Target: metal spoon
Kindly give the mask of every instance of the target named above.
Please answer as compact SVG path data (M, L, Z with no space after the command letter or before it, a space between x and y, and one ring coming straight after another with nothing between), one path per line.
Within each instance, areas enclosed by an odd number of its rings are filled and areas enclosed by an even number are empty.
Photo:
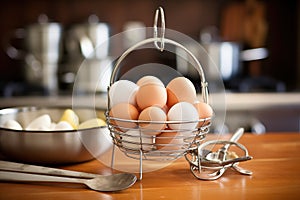
M83 179L87 179L98 178L96 179L101 180L104 182L109 182L108 184L111 188L108 190L107 189L103 190L101 188L101 191L110 191L125 189L131 186L135 183L137 179L135 175L134 174L124 173L109 175L103 175L83 172L68 170L56 168L47 167L20 163L5 161L0 160L0 170L15 172L29 173L32 175L37 174L42 175L46 175L46 177L49 177L49 175L63 177L70 177ZM118 179L120 179L123 178L128 181L118 181ZM123 184L125 185L120 185Z
M104 192L118 191L126 189L131 186L136 182L136 176L132 174L126 173L116 174L105 176L100 176L95 178L89 179L77 178L73 178L54 176L34 174L6 171L0 171L0 180L7 181L21 181L54 182L75 183L79 183L84 184L90 188L91 189L98 191L106 191Z
M78 178L93 178L101 176L106 176L104 175L96 174L83 172L68 170L56 168L33 165L22 163L13 162L0 160L0 170L29 173L36 174L52 175L57 176L64 176Z

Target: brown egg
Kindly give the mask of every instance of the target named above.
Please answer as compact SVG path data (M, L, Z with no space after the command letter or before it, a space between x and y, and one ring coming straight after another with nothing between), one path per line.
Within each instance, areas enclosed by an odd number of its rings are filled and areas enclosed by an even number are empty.
M183 138L180 133L176 132L162 132L161 134L157 135L155 139L156 149L159 150L178 150L182 148L183 142ZM165 129L168 130L170 129Z
M196 90L192 82L188 79L184 77L179 77L172 79L168 84L166 88L167 90L168 99L167 102L168 107L170 108L175 104L179 102L188 102L193 104L196 100Z
M141 120L150 122L148 123L139 123L139 124L142 129L142 131L144 134L153 136L158 134L162 131L161 130L165 129L166 125L164 122L168 119L167 118L166 113L160 108L155 106L151 106L143 110L140 114L138 119ZM158 123L161 122L163 123Z
M141 86L145 84L152 83L157 83L162 85L163 86L164 86L163 82L158 78L157 77L148 75L149 76L144 76L137 81L136 85Z
M153 106L157 106L163 108L165 105L167 101L167 93L166 89L163 85L156 83L148 83L143 85L141 85L136 94L136 99L138 107L142 110L148 107Z
M203 102L196 102L194 105L198 112L199 118L199 119L203 120L198 123L198 127L202 126L207 125L210 123L210 119L208 120L202 121L207 118L211 118L213 115L213 111L212 107L208 104Z
M118 118L118 120L112 120L111 123L118 126L117 128L118 128L121 130L128 130L129 128L133 128L137 126L138 125L134 122L128 122L122 121L122 119L129 120L137 120L139 115L139 113L136 107L128 103L119 103L112 107L109 113L109 116L116 118Z

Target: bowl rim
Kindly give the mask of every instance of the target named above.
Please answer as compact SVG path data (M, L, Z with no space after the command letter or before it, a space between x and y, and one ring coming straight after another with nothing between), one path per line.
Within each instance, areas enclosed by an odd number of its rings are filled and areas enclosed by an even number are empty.
M44 109L76 109L85 109L87 110L92 109L102 111L105 113L105 109L100 107L79 106L73 107L75 108L68 106L19 106L15 107L11 107L1 108L0 111L0 117L6 114L12 114L21 112L36 111ZM17 132L20 134L24 133L22 134L35 133L33 134L42 133L42 134L49 133L72 133L87 130L100 129L105 128L108 126L106 124L105 126L101 126L88 128L81 129L65 130L53 130L49 131L39 130L23 130L11 129L0 126L0 130L0 134L2 133L1 131L12 132Z

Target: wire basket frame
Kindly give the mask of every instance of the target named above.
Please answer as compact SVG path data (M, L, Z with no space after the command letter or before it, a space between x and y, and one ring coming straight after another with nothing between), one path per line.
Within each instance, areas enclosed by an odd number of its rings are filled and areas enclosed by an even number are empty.
M150 160L163 161L174 160L185 155L188 151L192 151L197 149L201 142L209 131L210 122L210 118L198 120L199 121L183 121L179 122L171 121L167 121L163 122L155 121L127 120L107 116L108 120L108 124L113 141L116 146L129 157L137 159L143 159ZM141 124L150 124L155 124L179 124L178 125L190 123L205 123L208 125L201 126L194 129L160 130L146 129L141 126ZM169 142L157 144L156 141L159 139L155 136L151 136L144 133L149 132L160 132L160 134L169 133L177 133L173 135L162 136L160 139L164 140ZM131 128L123 127L119 126L114 123L110 123L113 121L123 122L130 123L135 123L137 127Z
M106 115L107 124L115 147L116 146L128 157L140 160L140 179L142 179L142 164L143 160L164 161L174 160L196 150L204 139L209 131L209 128L211 124L211 118L200 119L193 121L147 121L122 119L110 116L109 113L111 106L110 95L108 95L108 101ZM123 60L132 52L142 46L148 44L153 44L155 48L160 51L164 51L165 44L170 44L180 48L186 52L194 63L194 66L199 73L201 82L202 101L208 104L208 85L201 64L191 51L181 44L164 36L165 32L165 26L163 9L160 7L156 12L154 26L154 37L143 40L128 48L119 58L116 62L111 76L110 85L108 88L108 94L111 87L117 80L116 75ZM176 124L180 126L186 124L190 124L197 125L192 129L180 128L176 130L167 129L159 130L144 128L145 125L156 124L164 125L167 127L171 124ZM168 135L159 139L169 142L156 143L158 137L146 133L149 132L158 132L162 134ZM159 10L161 14L162 25L161 36L158 38L157 23ZM113 148L111 168L113 167L114 161L114 150ZM127 124L124 126L119 124Z

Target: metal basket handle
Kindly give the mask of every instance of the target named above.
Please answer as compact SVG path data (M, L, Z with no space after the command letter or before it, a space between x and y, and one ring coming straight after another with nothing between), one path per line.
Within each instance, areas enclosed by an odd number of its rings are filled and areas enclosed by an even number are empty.
M161 31L160 46L159 46L157 41L154 42L155 45L157 49L160 49L158 50L163 51L164 49L165 30L165 21L164 12L162 7L160 7L156 10L154 20L154 33L153 31L154 38L158 38L158 30L157 26L158 22L159 12L161 15L160 14L161 18Z
M110 87L116 80L116 75L119 69L119 67L121 63L127 55L136 49L146 44L153 43L158 50L163 51L164 49L164 44L167 43L178 47L184 50L191 58L195 63L196 66L194 66L197 70L200 76L201 82L201 86L202 98L205 103L208 103L208 83L206 82L204 72L202 67L199 61L198 60L191 51L189 51L186 47L179 43L173 40L165 38L165 19L163 10L160 6L156 11L154 19L154 31L153 38L149 38L141 41L132 46L125 51L117 60L112 73L111 76L110 83ZM161 35L159 38L158 33L158 29L157 27L158 15L160 11L161 21ZM160 46L157 44L160 43Z

